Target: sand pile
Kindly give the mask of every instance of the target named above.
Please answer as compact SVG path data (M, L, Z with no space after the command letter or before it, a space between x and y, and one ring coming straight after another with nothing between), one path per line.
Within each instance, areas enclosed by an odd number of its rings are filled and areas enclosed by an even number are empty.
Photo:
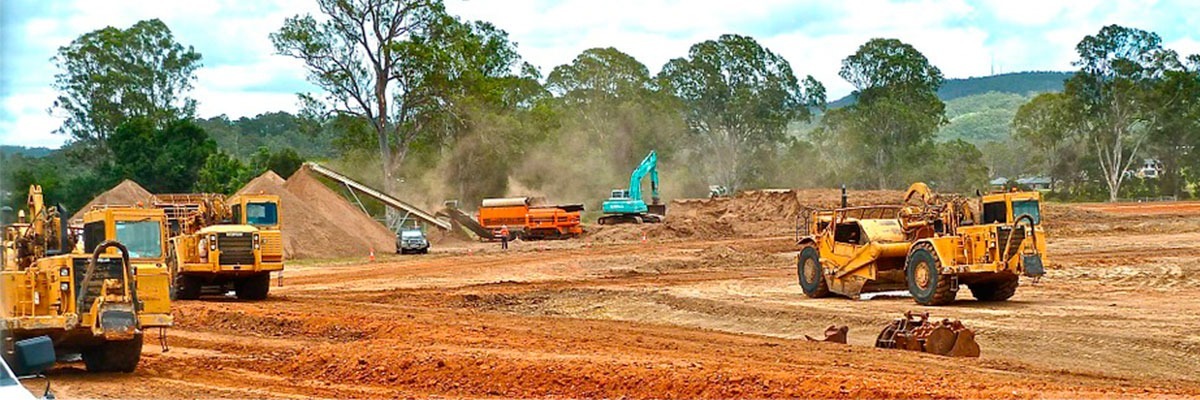
M354 209L344 199L318 198L314 200L289 190L287 182L273 172L269 171L245 184L238 194L257 193L273 194L280 197L285 257L293 259L305 258L365 257L373 247L377 253L394 252L394 236L388 234L389 240L383 243L364 238L364 232L388 231L360 210ZM350 206L350 211L342 214L330 210L345 209ZM302 170L292 177L302 175Z
M85 212L97 207L114 206L136 206L139 201L144 204L150 200L152 194L136 182L127 179L122 182L111 189L101 194L84 206L73 215L71 219L75 220L82 219Z
M322 217L334 222L340 227L352 233L355 239L363 241L369 248L373 248L377 252L395 252L395 234L389 229L374 219L360 208L329 188L319 181L308 172L307 167L304 167L289 177L284 185L286 189L307 203L317 213Z

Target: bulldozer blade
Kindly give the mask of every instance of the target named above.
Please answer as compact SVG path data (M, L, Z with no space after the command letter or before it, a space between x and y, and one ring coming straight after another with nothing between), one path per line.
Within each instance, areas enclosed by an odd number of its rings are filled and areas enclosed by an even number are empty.
M825 337L824 339L817 339L807 335L804 337L809 341L831 342L834 343L846 344L847 342L848 327L844 326L838 327L831 325L824 331Z
M948 355L954 347L956 343L957 336L950 328L943 326L938 326L932 330L926 338L924 346L924 351L930 353L941 355Z
M969 329L963 329L958 333L953 347L947 355L954 357L979 357L981 352L978 344L975 339L975 333Z

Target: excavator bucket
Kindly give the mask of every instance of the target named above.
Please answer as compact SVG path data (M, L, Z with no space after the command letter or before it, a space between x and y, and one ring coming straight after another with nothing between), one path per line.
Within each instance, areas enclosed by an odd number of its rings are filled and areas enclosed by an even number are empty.
M925 352L944 356L959 357L980 357L980 348L975 339L975 333L957 320L944 319L940 321L931 322L927 313L914 314L910 311L905 313L905 317L896 319L882 330L877 339L875 347L900 349Z
M844 326L838 327L831 325L824 331L825 337L824 339L817 339L807 335L804 337L809 341L831 342L834 343L846 344L847 342L848 327Z

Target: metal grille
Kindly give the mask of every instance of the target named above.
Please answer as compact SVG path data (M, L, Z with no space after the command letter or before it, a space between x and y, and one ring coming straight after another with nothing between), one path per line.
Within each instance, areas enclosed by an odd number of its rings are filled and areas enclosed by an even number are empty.
M221 233L218 238L218 248L221 252L219 260L219 265L253 265L255 261L253 249L253 238L251 233Z
M282 260L283 248L282 239L280 235L276 234L269 234L263 233L260 237L260 249L263 255L264 261L276 262Z
M88 308L100 294L105 280L108 279L117 279L124 285L124 277L122 261L119 257L103 257L99 258L90 281L87 287L83 287L83 280L87 272L88 262L89 258L73 258L73 269L74 285L77 297L80 292L84 292L84 304ZM87 312L87 310L76 310L81 313Z

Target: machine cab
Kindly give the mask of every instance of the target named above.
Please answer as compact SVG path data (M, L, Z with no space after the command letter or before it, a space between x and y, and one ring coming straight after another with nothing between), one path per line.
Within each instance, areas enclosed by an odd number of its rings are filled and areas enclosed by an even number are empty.
M610 200L626 200L630 199L630 194L628 190L616 189L611 191Z
M979 222L985 226L996 225L997 233L1001 239L1008 236L1003 232L1006 227L1010 227L1020 219L1022 220L1021 225L1032 223L1032 230L1027 232L1036 236L1033 244L1045 263L1046 237L1041 221L1040 205L1041 193L1033 191L1025 192L1008 192L987 194L981 197L982 211ZM1021 216L1028 216L1028 219L1021 219Z
M278 230L281 224L279 216L279 197L274 195L257 194L255 195L238 195L229 199L233 223L253 226L261 230Z
M981 224L1011 224L1023 215L1028 215L1032 220L1034 226L1040 225L1040 192L1007 192L984 195L981 200L982 205Z
M165 213L160 209L124 208L107 208L87 212L84 216L83 235L83 251L88 254L106 240L117 240L127 247L131 261L137 264L161 264L165 258L165 253L167 234ZM115 254L115 248L109 250Z
M137 281L138 295L143 307L141 311L151 314L170 315L169 285L170 273L166 264L168 249L168 228L165 211L157 208L130 208L120 207L94 210L86 212L84 216L82 250L89 255L101 244L108 240L116 240L126 247ZM115 255L119 254L116 249L110 248L108 254Z

